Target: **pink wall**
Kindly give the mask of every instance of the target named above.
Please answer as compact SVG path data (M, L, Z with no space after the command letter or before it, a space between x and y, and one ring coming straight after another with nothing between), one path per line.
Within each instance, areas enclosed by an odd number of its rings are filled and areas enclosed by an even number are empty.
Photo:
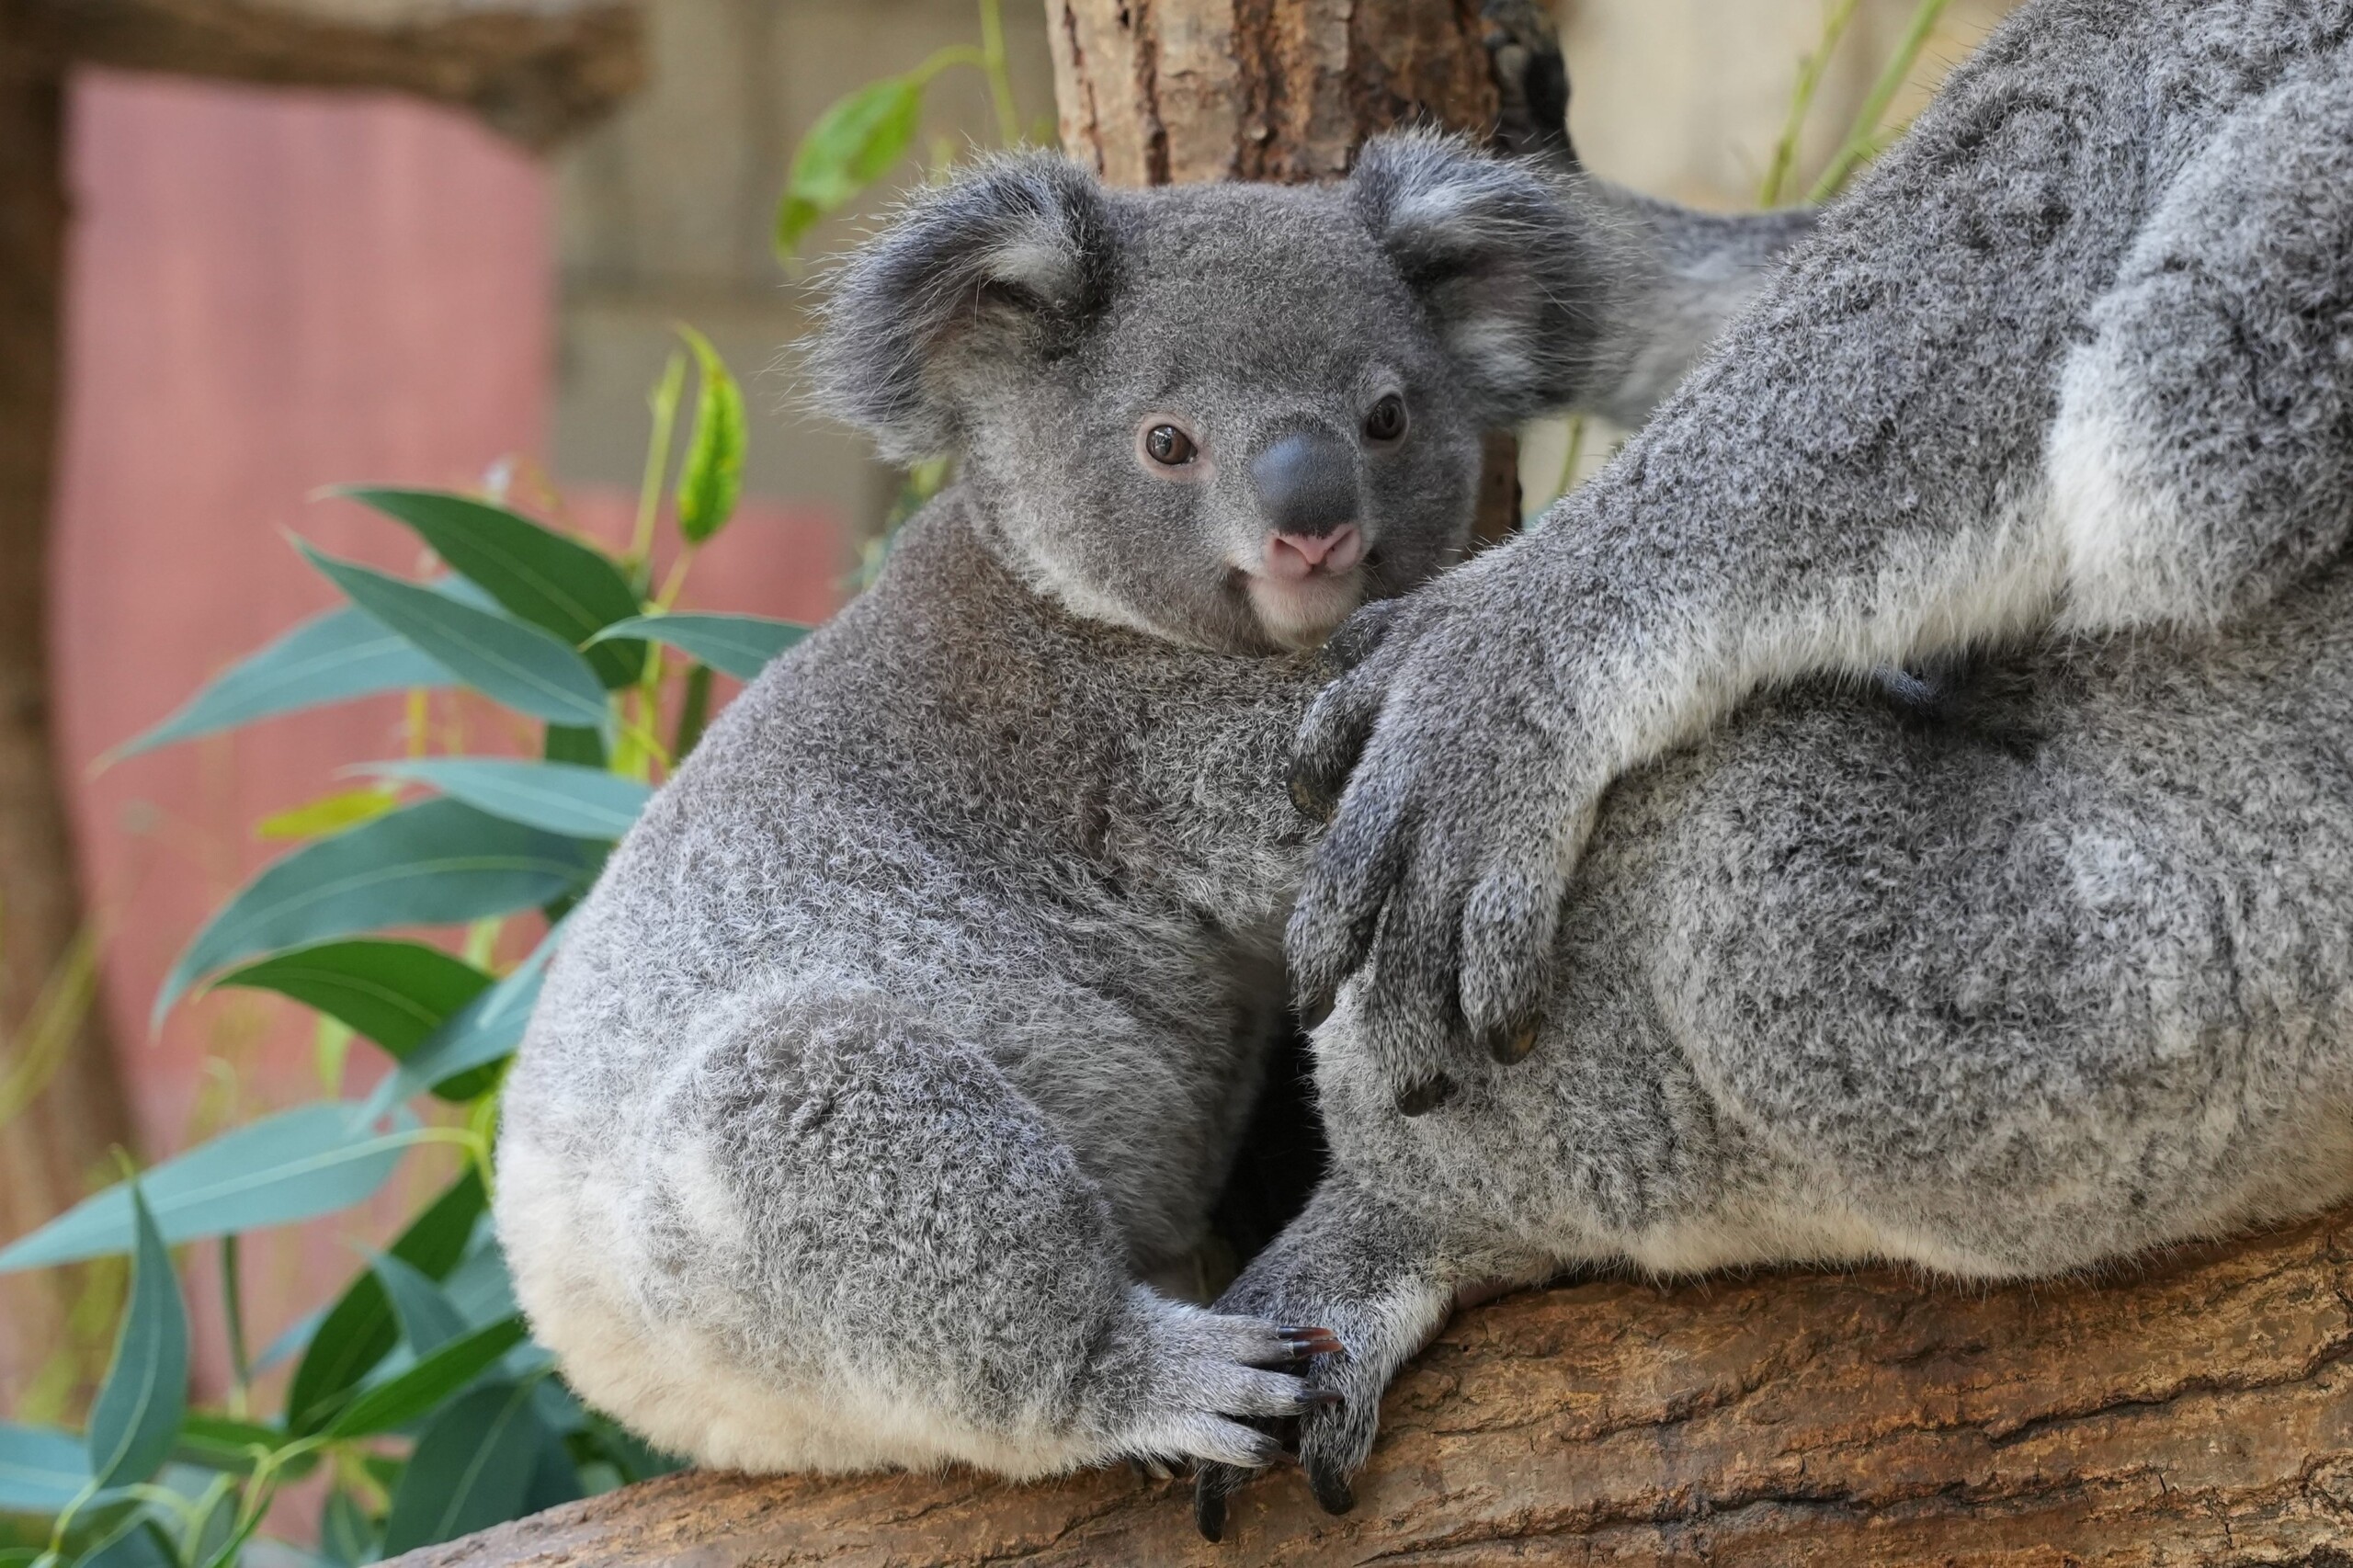
M184 1005L154 1036L145 1021L160 976L217 902L283 847L255 839L254 822L335 788L340 765L398 753L402 703L392 697L314 711L142 756L94 775L94 759L169 711L205 678L335 597L287 544L288 532L394 570L419 564L409 536L347 504L307 499L321 485L358 480L468 487L502 456L540 449L547 419L553 300L550 181L534 161L457 114L389 98L230 88L155 78L91 74L74 96L73 180L77 208L68 329L69 381L52 596L61 731L86 890L111 930L105 995L151 1157L221 1125L316 1095L307 1020L296 1009L244 993ZM807 511L755 503L698 574L706 605L808 618L829 608L841 563L838 529ZM266 1335L352 1266L350 1252L316 1236L251 1266L257 1333ZM602 532L623 527L626 498L587 494L574 510Z

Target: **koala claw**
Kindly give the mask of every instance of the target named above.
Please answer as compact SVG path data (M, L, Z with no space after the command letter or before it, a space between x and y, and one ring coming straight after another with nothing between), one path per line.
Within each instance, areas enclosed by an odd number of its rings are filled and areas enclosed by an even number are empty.
M1319 1355L1340 1353L1344 1348L1341 1339L1329 1329L1316 1326L1282 1326L1276 1331L1291 1353L1293 1360L1304 1360Z
M1211 1463L1201 1466L1196 1478L1193 1511L1197 1531L1211 1544L1222 1540L1227 1519L1228 1497L1250 1473L1233 1466Z

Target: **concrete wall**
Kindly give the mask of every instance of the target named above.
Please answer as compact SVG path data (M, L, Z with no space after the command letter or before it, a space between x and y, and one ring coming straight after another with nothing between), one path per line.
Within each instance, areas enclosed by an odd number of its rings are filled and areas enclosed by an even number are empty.
M611 123L563 155L558 166L561 296L552 460L564 481L635 485L647 429L643 395L675 341L670 324L687 319L709 334L741 376L756 412L745 479L750 493L823 508L856 531L879 525L897 481L869 461L857 437L787 408L795 390L786 348L806 332L811 289L773 259L768 232L792 151L808 126L835 98L871 79L911 68L939 48L979 41L974 0L658 0L649 9L654 74L648 90ZM919 147L923 162L996 140L981 74L960 67L935 78ZM1041 4L1006 0L1005 19L1016 96L1025 121L1042 133L1051 126L1052 98ZM825 222L809 239L805 253L819 259L853 243L894 189L922 177L919 159L912 156L870 203Z

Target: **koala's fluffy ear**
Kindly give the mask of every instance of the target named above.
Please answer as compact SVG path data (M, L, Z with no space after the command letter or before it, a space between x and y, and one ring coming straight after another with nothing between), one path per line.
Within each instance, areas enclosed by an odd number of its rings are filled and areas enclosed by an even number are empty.
M1573 177L1550 176L1526 165L1488 156L1454 137L1405 131L1375 138L1364 146L1349 182L1350 194L1367 225L1425 306L1474 393L1481 413L1491 428L1506 426L1571 403L1592 391L1603 324L1625 267L1603 214Z
M873 436L885 457L906 461L946 451L958 437L955 393L964 372L1011 354L1045 360L1064 350L1108 305L1115 286L1117 254L1107 201L1092 173L1058 154L1030 153L995 158L909 201L878 237L847 258L835 278L808 366L821 407Z

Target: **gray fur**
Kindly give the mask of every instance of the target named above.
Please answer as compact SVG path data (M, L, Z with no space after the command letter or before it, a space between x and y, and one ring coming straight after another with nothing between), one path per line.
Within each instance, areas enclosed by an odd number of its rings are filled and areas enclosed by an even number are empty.
M1279 937L1307 840L1281 785L1289 743L1321 676L1303 653L1363 597L1403 591L1459 555L1468 534L1483 429L1602 386L1602 312L1621 298L1623 236L1580 187L1409 136L1373 145L1342 186L1110 192L1058 158L1004 159L921 199L844 271L815 369L834 404L899 455L953 449L961 480L909 525L876 588L755 682L652 804L572 922L507 1091L496 1214L522 1302L579 1392L660 1444L707 1463L773 1471L964 1461L1020 1476L1127 1455L1256 1461L1271 1440L1242 1421L1298 1411L1302 1387L1278 1366L1303 1342L1267 1320L1205 1312L1138 1283L1197 1246L1285 1013ZM1343 451L1370 565L1285 619L1240 580L1269 528L1252 459L1302 430ZM1200 442L1199 472L1156 478L1137 453L1142 430L1178 417ZM1359 440L1368 407L1396 392L1411 414L1403 440Z
M1974 1278L2048 1275L2336 1201L2353 1190L2353 7L2336 0L2034 0L2004 26L1613 465L1529 536L1340 634L1359 661L1310 717L1301 786L1312 799L1353 771L1290 936L1306 978L1346 987L1314 1042L1335 1169L1303 1218L1236 1281L1227 1311L1309 1314L1347 1341L1312 1373L1347 1404L1303 1418L1302 1449L1319 1494L1337 1507L1371 1440L1380 1390L1464 1292L1599 1265L1675 1271L1799 1260L1898 1259ZM1941 725L1909 726L1841 683L1877 661L1969 646L1997 651ZM1232 1471L1204 1482L1202 1522L1214 1528Z

